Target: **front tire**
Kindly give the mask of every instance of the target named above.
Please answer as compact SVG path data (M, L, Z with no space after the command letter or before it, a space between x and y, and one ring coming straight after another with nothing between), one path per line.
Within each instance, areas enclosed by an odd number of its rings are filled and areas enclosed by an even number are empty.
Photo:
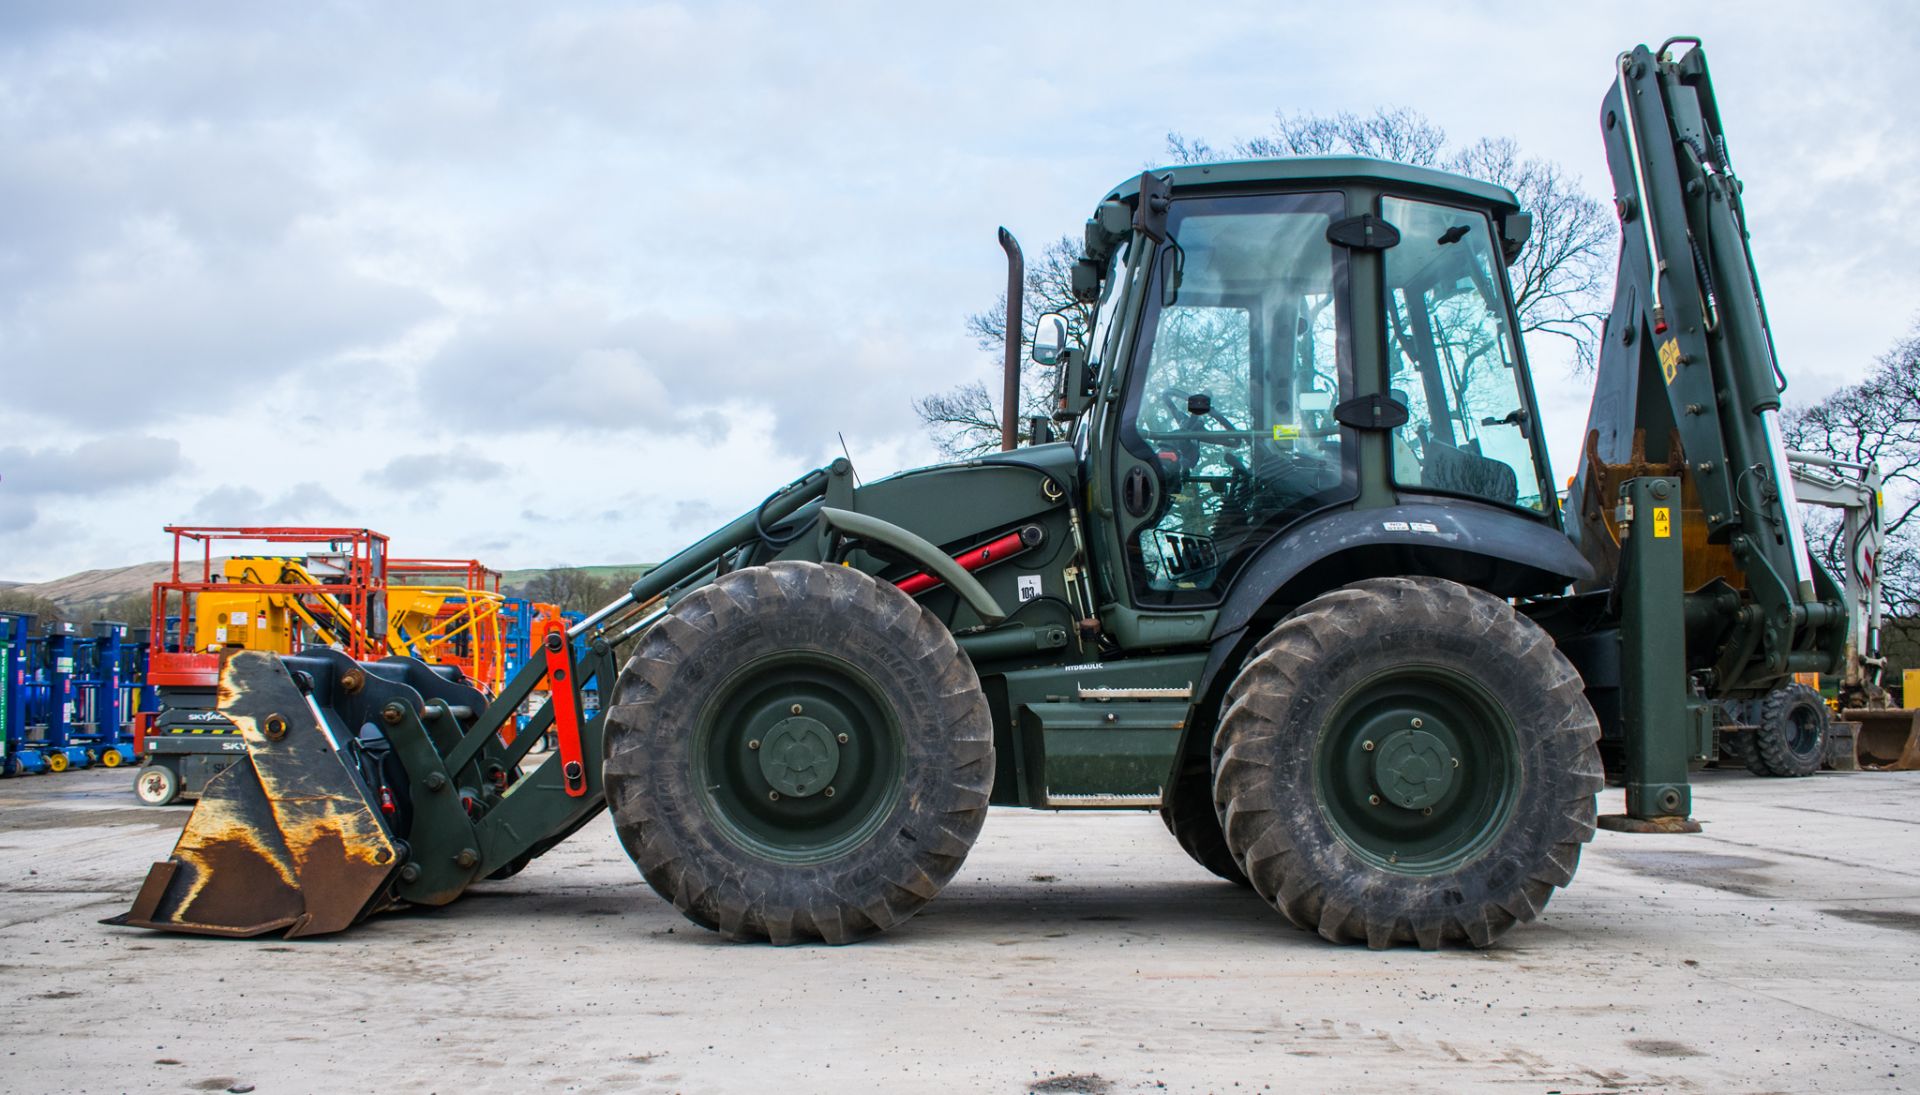
M615 685L606 738L605 791L621 840L651 886L695 922L735 939L845 943L878 933L911 916L935 896L962 864L984 821L994 770L991 717L977 675L945 626L903 592L854 569L802 562L778 562L731 572L687 596L647 632Z
M1581 678L1543 630L1492 595L1437 578L1387 578L1359 582L1317 598L1274 628L1230 686L1216 742L1215 795L1229 847L1259 893L1296 925L1341 943L1489 946L1514 924L1536 918L1555 888L1569 884L1595 825L1595 795L1603 786L1596 719L1585 699Z

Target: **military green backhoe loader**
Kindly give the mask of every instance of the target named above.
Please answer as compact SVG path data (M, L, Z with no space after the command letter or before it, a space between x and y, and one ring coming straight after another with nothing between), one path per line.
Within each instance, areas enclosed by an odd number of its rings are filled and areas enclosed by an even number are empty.
M737 939L850 942L894 926L933 899L966 858L992 804L1047 809L1158 809L1181 846L1217 876L1251 887L1293 923L1341 943L1487 946L1569 883L1595 823L1605 753L1627 783L1620 828L1668 831L1689 827L1688 761L1711 746L1713 703L1767 692L1795 671L1834 669L1848 632L1843 597L1803 546L1775 421L1779 384L1726 144L1697 42L1622 54L1602 113L1625 241L1583 464L1564 517L1549 468L1506 268L1526 247L1531 221L1507 189L1430 170L1360 158L1249 161L1149 170L1096 205L1073 286L1096 311L1087 345L1070 345L1061 317L1040 317L1032 356L1056 375L1057 413L996 454L856 484L846 460L807 473L651 572L615 603L543 638L542 656L492 698L407 659L359 664L335 653L232 655L222 670L221 710L243 733L250 757L208 785L171 859L155 866L122 924L212 934L322 934L397 905L447 905L473 884L515 872L605 808L646 882L694 921ZM540 686L553 694L530 726L507 736L514 711ZM577 689L591 679L605 706L584 716ZM551 730L558 748L530 765L529 748Z

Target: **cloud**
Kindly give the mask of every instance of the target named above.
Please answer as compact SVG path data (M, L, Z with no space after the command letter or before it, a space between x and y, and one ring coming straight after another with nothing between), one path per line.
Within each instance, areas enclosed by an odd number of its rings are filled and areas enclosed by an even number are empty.
M158 485L177 475L184 466L180 442L143 434L90 440L68 448L50 447L0 446L0 533L24 533L40 524L41 515L49 505L71 511L112 512L102 501L136 488Z
M421 491L444 483L481 482L501 479L509 470L505 464L485 456L469 445L459 444L447 450L397 456L364 476L367 481L404 491Z
M338 371L343 354L384 344L435 314L436 307L425 293L354 274L315 247L270 245L253 254L216 259L206 255L170 221L155 221L129 227L94 270L61 283L58 279L17 300L10 313L0 314L0 355L12 365L9 396L15 408L70 422L90 422L98 414L96 396L109 390L151 415L242 406L277 381Z
M69 448L0 447L0 495L64 495L84 497L160 482L179 472L184 464L179 441L144 434L94 439Z
M247 526L285 525L315 525L329 519L344 519L352 513L349 507L317 483L308 481L295 484L279 494L270 497L253 488L244 486L222 486L207 493L191 508L191 519L200 524Z
M892 326L826 330L804 317L783 312L723 312L701 315L655 311L623 315L585 301L535 297L464 322L422 369L421 392L495 391L506 397L482 402L474 409L478 422L509 431L547 426L681 436L712 443L724 438L750 407L772 415L775 445L802 458L816 458L836 447L835 430L855 427L872 436L919 433L920 425L906 410L911 397L930 383L913 368L927 356Z

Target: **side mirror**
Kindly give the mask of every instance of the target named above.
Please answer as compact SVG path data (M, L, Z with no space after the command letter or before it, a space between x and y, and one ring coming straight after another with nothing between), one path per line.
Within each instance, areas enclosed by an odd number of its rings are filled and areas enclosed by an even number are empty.
M1521 255L1532 233L1533 219L1531 213L1522 211L1508 214L1502 221L1500 225L1504 258L1509 265L1515 263Z
M1058 364L1067 345L1068 337L1068 325L1064 316L1057 312L1042 315L1037 322L1031 345L1031 356L1033 361L1044 366L1053 366Z

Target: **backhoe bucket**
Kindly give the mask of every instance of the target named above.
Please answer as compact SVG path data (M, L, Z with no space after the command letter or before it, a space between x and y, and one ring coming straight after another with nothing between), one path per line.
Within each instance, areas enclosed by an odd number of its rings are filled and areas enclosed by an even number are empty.
M1920 770L1920 711L1912 708L1847 709L1840 714L1843 719L1860 724L1856 739L1856 753L1861 769L1901 771Z
M129 912L106 923L199 934L244 937L285 929L288 938L340 931L389 902L388 883L401 857L335 734L276 657L258 652L239 652L221 670L219 708L242 733L249 755L208 782L169 859L153 865Z

